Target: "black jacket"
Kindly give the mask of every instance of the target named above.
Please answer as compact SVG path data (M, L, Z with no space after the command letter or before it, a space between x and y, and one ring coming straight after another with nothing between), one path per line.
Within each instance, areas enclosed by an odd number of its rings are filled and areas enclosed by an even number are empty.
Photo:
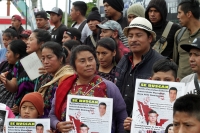
M123 16L123 12L121 15L121 16L117 21L121 26L122 30L126 27L128 26L128 22L126 17ZM106 21L107 20L113 20L111 18L107 18L103 21L102 22L102 23Z
M133 55L133 53L131 53L124 55L116 67L116 84L118 88L119 88L123 98L124 98L126 105L128 116L130 116L133 108L133 104L135 88L135 84L136 78L144 79L148 79L151 75L152 69L153 64L160 59L164 58L163 56L158 53L154 50L150 48L150 50L142 57L142 61L136 65L132 69L132 64L130 60L129 61L129 57Z
M152 7L157 9L160 13L162 18L160 22L156 24L152 24L153 28L153 30L156 34L156 41L152 42L151 45L152 46L160 39L168 22L166 19L167 17L167 6L165 1L163 0L151 0L147 8L146 9L145 14L145 18L146 18L150 21L148 14L150 8L152 8ZM167 46L163 52L161 53L164 57L165 56L172 58L174 43L174 38L176 31L180 29L180 26L179 25L174 23L172 26L166 39L167 41Z

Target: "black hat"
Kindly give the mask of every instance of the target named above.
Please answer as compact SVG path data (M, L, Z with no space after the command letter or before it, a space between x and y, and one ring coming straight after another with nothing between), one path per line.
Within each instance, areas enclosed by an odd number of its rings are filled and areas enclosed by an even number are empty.
M51 13L55 13L59 15L63 15L63 11L59 8L55 7L54 8L53 7L51 11L45 11L50 14Z
M189 51L194 48L195 49L199 49L200 51L200 38L195 38L192 43L193 44L182 44L180 47L187 52L191 52Z
M107 2L109 5L117 11L120 12L122 12L124 8L124 5L123 0L103 0L103 3Z
M71 27L72 28L68 28L66 31L65 29L66 33L67 34L71 37L71 38L76 37L76 40L80 41L81 37L81 33L78 29Z
M98 13L98 8L97 7L93 7L92 10L88 16L87 20L87 24L90 20L96 20L100 22L101 22L101 16L99 12Z
M35 18L41 18L48 19L47 14L45 11L39 11L35 14Z

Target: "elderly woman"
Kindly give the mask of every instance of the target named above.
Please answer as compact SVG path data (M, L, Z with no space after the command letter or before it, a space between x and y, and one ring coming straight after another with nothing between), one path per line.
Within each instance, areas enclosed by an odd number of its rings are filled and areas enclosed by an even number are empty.
M93 48L92 50L89 46L83 45L79 45L81 46L78 46L72 51L70 63L76 72L76 74L69 77L64 80L59 86L56 91L56 93L52 103L52 108L49 115L51 122L51 127L58 130L58 132L66 132L70 131L73 127L73 125L71 121L66 121L66 109L67 95L78 95L85 96L100 97L104 97L113 98L113 113L112 128L112 132L122 133L124 131L123 126L123 122L127 115L126 108L126 106L122 97L118 89L115 84L107 80L100 77L100 76L96 75L96 53L95 55Z
M43 75L37 79L37 84L35 87L35 91L37 91L42 94L42 95L44 102L44 114L40 117L47 118L51 109L52 100L60 79L64 76L66 77L66 75L73 75L74 73L74 71L72 67L68 65L66 65L66 53L67 53L66 49L62 47L62 46L55 42L50 41L45 43L42 46L42 54L41 59L44 67L47 72L47 74ZM49 78L52 77L54 78Z

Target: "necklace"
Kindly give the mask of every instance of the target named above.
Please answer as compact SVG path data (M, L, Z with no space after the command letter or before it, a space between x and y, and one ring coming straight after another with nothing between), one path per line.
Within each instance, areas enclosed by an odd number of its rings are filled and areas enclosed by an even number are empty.
M85 96L93 89L98 85L104 81L102 81L94 85L92 88L88 89L91 84L91 80L89 84L88 82L88 86L87 84L85 91L83 91L82 95ZM77 85L78 77L75 83L73 89L75 95L75 93Z

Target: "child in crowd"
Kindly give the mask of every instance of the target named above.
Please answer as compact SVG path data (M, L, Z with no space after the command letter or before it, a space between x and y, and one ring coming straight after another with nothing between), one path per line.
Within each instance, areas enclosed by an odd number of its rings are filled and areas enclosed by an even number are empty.
M168 59L161 59L154 63L152 72L152 76L149 78L152 80L174 82L179 82L179 79L177 77L177 70L178 68L176 64L172 61ZM128 117L124 120L124 129L128 132L130 131L131 127L132 118Z
M199 116L200 108L200 97L199 95L189 94L181 97L176 100L173 107L173 127L174 133L200 133L200 114Z
M27 119L34 119L39 118L43 115L43 111L44 105L43 99L40 93L36 92L31 92L33 93L29 93L25 95L21 101L19 110L20 114L20 118Z
M20 118L25 119L35 119L39 118L43 115L44 111L44 102L41 94L37 92L31 92L33 93L29 93L25 95L21 101L19 110L20 114ZM50 133L52 133L52 131L50 130L46 130Z

